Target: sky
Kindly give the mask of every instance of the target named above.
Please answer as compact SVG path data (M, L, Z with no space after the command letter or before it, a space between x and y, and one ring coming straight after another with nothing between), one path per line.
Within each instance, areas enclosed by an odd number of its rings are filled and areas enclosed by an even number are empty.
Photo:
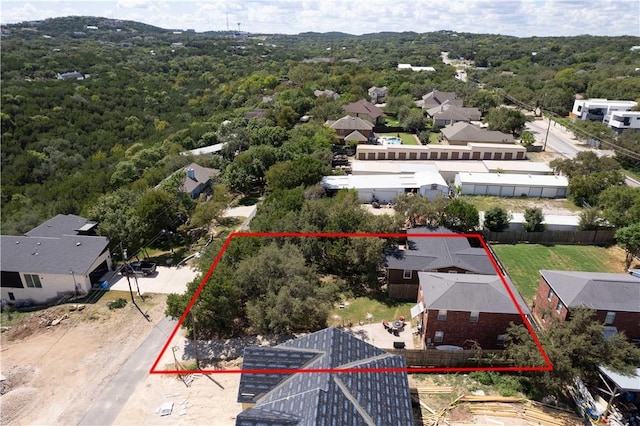
M318 32L338 31L357 35L387 31L395 32L412 31L421 33L442 30L461 32L501 34L520 37L541 36L569 36L587 34L603 36L640 35L640 0L202 0L198 1L168 0L19 0L0 0L0 20L3 24L74 15L93 16L137 21L167 29L193 29L199 32L205 31L238 30L254 33L275 33L294 34L311 31Z

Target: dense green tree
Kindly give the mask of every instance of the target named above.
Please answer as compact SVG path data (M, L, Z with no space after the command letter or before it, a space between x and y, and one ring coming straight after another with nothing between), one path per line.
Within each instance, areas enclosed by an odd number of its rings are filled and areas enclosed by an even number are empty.
M509 227L510 221L510 214L502 207L497 206L489 209L484 213L484 227L493 232L500 232L504 231Z
M151 235L155 235L159 233L163 230L176 230L180 223L187 217L187 207L180 195L161 189L150 189L144 193L138 202L135 209L136 215L146 224Z
M626 130L613 141L615 154L615 158L626 168L638 171L640 171L640 132L628 129L630 130ZM608 148L612 146L607 146L604 148Z
M384 109L385 113L392 116L397 117L402 109L410 109L415 108L415 104L413 98L408 95L402 95L400 96L389 96L386 102Z
M524 212L524 217L525 221L523 224L524 230L527 232L540 232L545 230L547 226L543 223L544 219L544 216L541 208L526 208Z
M482 115L484 116L492 109L498 106L501 102L500 98L492 92L487 90L478 90L469 100L469 106L475 107L479 109Z
M400 119L401 125L404 130L408 132L415 133L422 131L426 128L427 120L424 114L424 112L420 109L413 108L400 115L403 117Z
M319 182L322 176L328 174L330 170L328 166L318 159L311 157L300 157L295 160L277 163L270 167L265 176L269 189L273 190L278 189L290 189L301 185L308 186Z
M596 230L601 229L607 226L606 222L602 216L602 212L597 208L588 208L583 210L580 214L578 229L583 231Z
M633 260L634 256L640 252L640 222L636 222L626 227L618 229L616 232L615 237L618 243L626 252L625 265L625 269L629 269Z
M594 173L584 176L575 176L570 178L568 187L569 191L569 196L577 205L582 206L584 202L591 206L597 205L599 194L606 189L614 186L618 186L624 184L624 176L619 170L609 170L611 171Z
M511 134L519 134L526 122L526 118L523 113L518 110L504 107L494 108L489 111L484 119L490 130L495 130Z
M458 199L454 199L445 207L443 225L449 229L466 232L475 230L479 224L479 216L476 207L471 203Z
M535 139L532 133L528 131L523 131L521 135L521 142L523 146L527 147L532 145L535 143Z
M598 204L603 211L603 216L608 222L617 227L621 227L628 226L634 223L640 222L640 188L625 186L611 186L602 191L599 195L598 200Z

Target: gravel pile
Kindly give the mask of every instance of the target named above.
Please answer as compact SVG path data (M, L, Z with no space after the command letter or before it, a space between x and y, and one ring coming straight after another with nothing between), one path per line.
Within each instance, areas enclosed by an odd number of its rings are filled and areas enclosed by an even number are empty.
M39 402L39 393L36 388L28 387L22 387L9 391L0 397L0 424L4 425L13 423L25 414L32 410L35 405Z

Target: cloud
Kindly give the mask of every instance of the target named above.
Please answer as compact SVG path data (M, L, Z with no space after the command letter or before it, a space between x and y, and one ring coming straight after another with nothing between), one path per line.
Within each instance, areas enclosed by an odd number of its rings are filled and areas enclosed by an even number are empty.
M117 0L116 4L118 8L129 9L145 9L151 7L153 2L150 0Z

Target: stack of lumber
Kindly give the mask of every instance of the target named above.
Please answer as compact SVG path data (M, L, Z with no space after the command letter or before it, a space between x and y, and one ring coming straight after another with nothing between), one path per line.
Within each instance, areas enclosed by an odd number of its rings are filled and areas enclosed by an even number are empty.
M519 410L520 406L513 404L484 403L483 403L472 403L467 406L470 413L474 415L482 415L496 417L508 417L517 418L521 417Z
M529 401L524 408L524 418L529 422L533 424L547 426L560 426L582 424L582 420L571 411L566 410L531 401Z
M466 395L459 399L460 402L473 402L486 403L490 402L501 403L520 403L524 401L524 398L510 397L503 397L498 395L482 396Z
M449 386L427 386L423 387L417 387L416 389L418 394L438 394L453 393L453 387Z

